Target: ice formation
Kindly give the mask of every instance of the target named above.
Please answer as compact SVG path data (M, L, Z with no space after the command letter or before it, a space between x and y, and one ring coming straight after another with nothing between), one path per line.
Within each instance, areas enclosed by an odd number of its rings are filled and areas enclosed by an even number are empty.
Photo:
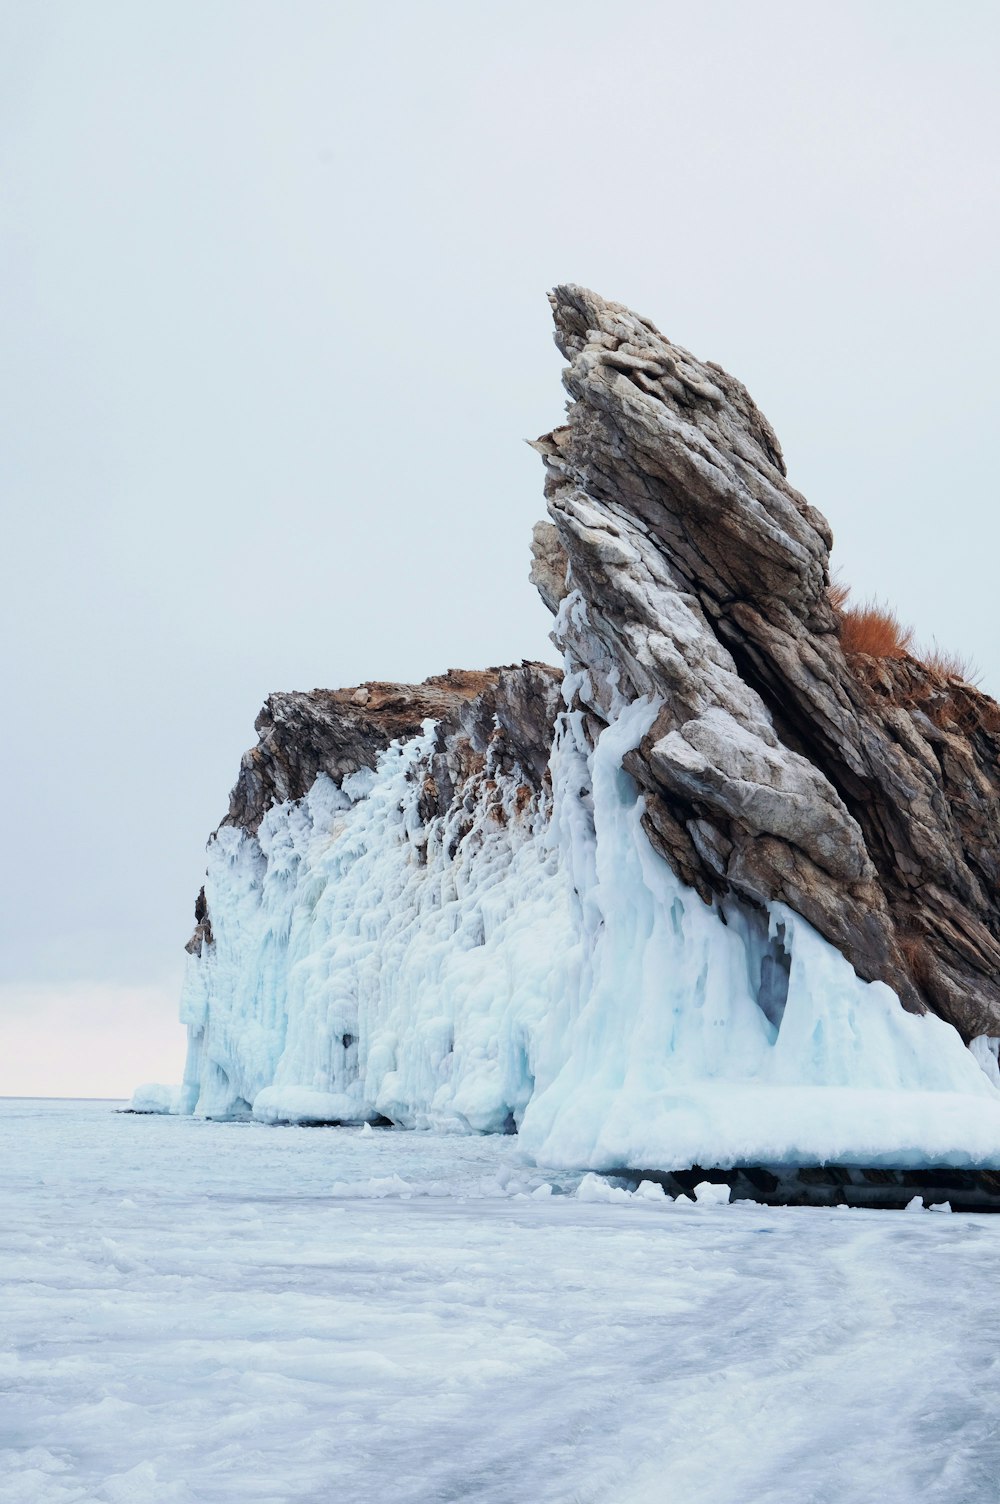
M766 926L741 905L706 905L652 849L641 825L644 800L621 762L656 717L657 702L644 698L626 705L590 748L579 708L558 717L551 762L553 788L519 809L518 780L487 764L473 783L471 828L455 843L457 813L421 820L418 799L436 728L383 752L376 767L345 778L341 789L322 774L305 797L269 809L256 835L224 826L210 844L206 892L215 942L190 959L182 1010L191 1041L185 1084L175 1102L146 1091L133 1105L217 1116L250 1113L264 1121L375 1121L467 1132L519 1131L523 1148L541 1164L599 1169L796 1162L880 1165L1000 1163L1000 1094L952 1027L932 1015L907 1014L887 985L860 981L844 958L790 909L773 904Z
M413 687L383 683L270 697L210 854L182 1005L191 1047L181 1090L142 1088L134 1108L278 1122L391 1123L461 1132L513 1133L540 1165L598 1171L838 1164L866 1168L1000 1166L1000 787L1000 707L972 687L912 659L878 660L845 651L829 586L830 527L788 482L777 438L738 381L680 349L627 309L571 285L551 295L571 403L566 422L541 439L549 519L535 530L533 580L556 618L552 636L563 655L562 700L556 713L556 672L541 665L448 674Z

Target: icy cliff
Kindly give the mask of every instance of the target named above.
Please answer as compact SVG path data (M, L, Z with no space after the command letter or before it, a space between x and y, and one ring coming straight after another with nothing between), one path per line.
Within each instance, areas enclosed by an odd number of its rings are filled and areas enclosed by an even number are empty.
M191 1037L186 1079L172 1109L215 1116L248 1113L266 1121L372 1121L520 1134L524 1148L545 1164L598 1168L787 1163L1000 1165L999 809L1000 708L914 662L847 661L827 596L829 527L788 484L776 438L738 382L675 347L629 311L572 286L552 295L571 403L566 425L541 439L550 521L536 528L533 579L552 610L562 672L535 663L400 685L271 697L258 720L259 743L244 759L227 818L211 840L182 1009ZM162 1111L165 1098L148 1092L135 1106Z

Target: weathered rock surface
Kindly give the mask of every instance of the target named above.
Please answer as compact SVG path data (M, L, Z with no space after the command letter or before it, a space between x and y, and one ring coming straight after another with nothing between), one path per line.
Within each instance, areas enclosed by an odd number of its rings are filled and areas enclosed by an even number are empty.
M462 798L469 780L483 771L488 750L493 768L522 779L525 802L546 784L555 715L560 703L561 671L542 663L526 662L479 671L452 670L414 685L375 681L344 689L278 693L269 696L255 722L259 742L245 753L223 823L255 835L266 812L279 803L301 799L323 773L340 787L344 778L364 768L374 769L379 754L393 741L418 736L426 720L437 723L437 749L423 787L420 808L425 823ZM197 956L214 938L204 887L195 903L195 929L185 948Z
M679 875L706 899L731 897L753 906L778 899L804 916L848 958L861 978L886 980L914 1012L931 1007L968 1037L1000 1030L1000 706L967 685L946 679L913 659L877 660L843 654L828 593L831 532L826 520L789 484L777 438L739 381L672 344L646 320L577 286L563 286L552 295L557 344L570 363L563 379L572 399L566 423L535 443L544 460L550 522L535 529L533 580L557 617L555 632L596 735L624 700L651 694L663 700L655 725L626 763L646 794L648 837Z
M414 685L372 681L352 688L271 694L255 721L259 743L245 754L224 823L255 833L265 812L275 804L301 798L323 772L339 786L347 775L375 765L379 753L395 740L417 736L426 720L438 722L442 760L435 769L442 788L434 797L449 801L454 783L474 764L481 767L487 744L493 741L512 765L517 762L538 787L546 771L561 674L545 664L529 663L479 671L452 670Z
M847 957L862 979L886 981L913 1012L931 1008L970 1038L1000 1032L1000 707L974 689L907 657L881 660L843 653L828 589L831 527L788 482L778 440L742 385L717 366L697 360L635 314L576 286L564 286L550 296L571 401L566 422L535 443L545 462L549 520L535 527L532 578L556 619L554 633L592 742L624 703L646 694L662 702L653 728L625 763L646 796L645 828L654 847L706 902L739 903L750 915L777 901L800 913ZM453 670L415 686L374 681L349 689L271 695L256 721L259 743L245 755L224 823L254 834L269 807L305 796L321 772L337 782L375 762L391 741L415 736L428 718L438 723L438 748L421 794L421 820L455 811L486 764L523 779L525 802L544 786L562 675L543 664L529 663L477 672ZM214 936L203 889L189 949L199 955Z

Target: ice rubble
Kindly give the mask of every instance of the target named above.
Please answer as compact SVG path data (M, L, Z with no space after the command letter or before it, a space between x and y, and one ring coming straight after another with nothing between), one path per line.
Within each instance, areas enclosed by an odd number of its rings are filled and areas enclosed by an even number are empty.
M644 698L622 708L591 750L578 710L560 715L552 755L552 793L518 810L513 780L490 766L474 791L473 827L458 842L452 814L423 826L417 809L422 771L432 752L434 729L383 754L376 770L348 777L341 788L322 775L304 799L270 809L256 836L224 826L210 845L206 888L215 942L191 960L181 1011L191 1037L185 1084L166 1109L215 1117L246 1113L266 1121L376 1121L465 1132L519 1131L522 1147L542 1165L595 1169L798 1162L880 1165L1000 1165L1000 1092L984 1071L996 1056L981 1046L982 1067L946 1022L905 1012L888 986L860 981L846 960L799 916L775 903L766 924L738 906L706 906L652 849L641 827L643 802L621 761L655 719L657 703Z

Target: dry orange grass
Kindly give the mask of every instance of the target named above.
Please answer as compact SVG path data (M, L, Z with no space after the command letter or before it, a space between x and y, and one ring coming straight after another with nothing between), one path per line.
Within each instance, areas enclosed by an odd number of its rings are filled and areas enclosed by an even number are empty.
M846 606L839 611L839 632L841 644L845 653L857 653L879 658L902 658L909 652L913 639L913 629L903 625L893 610L877 601L871 601L858 606Z
M874 599L859 606L849 606L850 586L837 577L827 587L828 597L837 617L839 638L844 652L862 654L878 658L902 658L913 650L914 633L912 628L904 626L892 609ZM957 679L974 687L981 676L977 667L963 655L940 647L934 642L929 650L912 654L933 673L947 679Z
M934 642L929 650L922 655L922 660L927 668L947 679L956 679L974 687L981 679L981 670L962 654L941 648Z

